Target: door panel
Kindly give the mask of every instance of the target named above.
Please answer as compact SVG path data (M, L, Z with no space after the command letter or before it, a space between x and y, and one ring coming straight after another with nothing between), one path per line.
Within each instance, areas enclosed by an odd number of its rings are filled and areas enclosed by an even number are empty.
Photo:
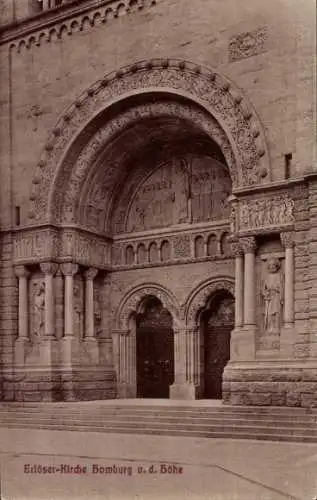
M160 307L150 309L138 318L137 323L137 396L147 398L169 398L169 386L174 382L174 345L173 338L172 319L169 313Z
M234 325L234 299L230 297L223 300L215 304L211 311L207 313L204 319L204 397L208 399L221 399L222 395L222 379L224 369L230 358L230 335Z

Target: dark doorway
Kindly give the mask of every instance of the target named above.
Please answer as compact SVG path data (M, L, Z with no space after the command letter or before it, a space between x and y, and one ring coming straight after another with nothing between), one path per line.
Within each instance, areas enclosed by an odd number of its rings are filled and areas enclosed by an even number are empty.
M222 379L224 369L230 358L230 334L234 326L234 298L227 291L216 295L212 301L209 308L202 316L203 340L204 362L204 397L207 399L222 399Z
M150 298L146 305L144 313L138 315L136 321L137 364L137 397L148 398L169 398L169 387L174 381L174 346L173 323L171 314L164 308L159 300L155 298Z

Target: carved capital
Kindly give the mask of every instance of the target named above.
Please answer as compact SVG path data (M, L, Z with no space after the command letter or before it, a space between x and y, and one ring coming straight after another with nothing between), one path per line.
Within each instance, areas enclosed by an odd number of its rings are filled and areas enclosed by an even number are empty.
M231 247L233 255L236 257L238 257L243 255L243 250L240 242L238 241L232 241L231 243Z
M40 264L40 268L42 272L46 275L55 275L58 269L58 265L56 263L52 262L45 262Z
M284 232L280 234L280 236L281 242L285 249L286 248L292 248L294 245L294 233L292 232Z
M14 271L15 269L15 273L18 278L27 278L30 274L29 270L23 265L17 265L19 266L15 266Z
M86 280L94 280L97 275L99 269L91 267L86 270L84 274Z
M243 238L239 238L239 242L241 246L244 253L254 253L256 249L256 241L254 237L245 237Z
M65 277L66 276L71 276L75 275L78 271L78 265L70 262L69 263L65 263L61 264L61 270Z

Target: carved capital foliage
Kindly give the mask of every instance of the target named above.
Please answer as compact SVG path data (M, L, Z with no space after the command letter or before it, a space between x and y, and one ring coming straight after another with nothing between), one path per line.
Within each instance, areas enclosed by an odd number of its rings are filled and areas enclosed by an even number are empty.
M216 293L220 291L226 291L230 293L234 296L234 279L226 278L222 278L220 277L206 283L200 284L194 291L187 300L186 305L186 310L185 314L186 320L186 324L189 329L195 329L197 325L197 322L200 312L206 308L209 301L214 295Z
M238 241L232 241L231 243L231 247L233 255L236 257L242 256L243 254L243 249L241 243Z
M15 234L13 245L14 262L17 264L22 263L29 264L48 263L71 260L82 265L98 267L102 269L110 267L111 259L111 243L103 238L78 229L35 228L27 230L24 230Z
M87 269L84 274L87 281L88 280L94 280L97 275L98 271L98 269L94 268L90 267L92 268Z
M86 159L84 156L71 159L67 153L73 140L90 120L92 126L94 118L112 104L137 93L162 92L168 88L171 96L171 106L177 106L177 99L173 95L186 97L194 114L200 114L199 119L191 122L219 144L219 139L235 187L248 186L270 181L270 167L264 132L255 112L241 91L223 77L211 70L186 61L154 59L150 61L145 61L125 67L108 75L88 89L66 112L53 129L33 181L33 189L31 199L30 219L35 219L42 222L52 220L54 208L60 214L59 203L64 201L66 192L70 193L69 198L63 208L65 216L69 215L68 221L72 222L77 201L72 199L73 194L85 179L98 152L111 138L111 129L106 132L102 145L98 143L99 128L89 139L90 152L86 151ZM136 117L122 120L120 114L112 125L112 133L119 134L135 121ZM52 188L51 178L57 179ZM174 116L180 117L178 110ZM62 187L61 196L57 195ZM51 194L51 189L57 190ZM194 103L201 103L199 107ZM49 199L53 205L49 206ZM98 212L93 215L98 217Z
M244 238L239 238L239 242L244 253L254 253L256 249L256 239L253 237L242 237Z
M295 236L293 232L282 232L280 235L282 246L283 244L284 248L291 248L294 246L295 242Z
M125 330L129 329L129 318L134 314L142 312L144 305L149 297L155 297L160 300L164 308L166 308L171 314L173 318L173 324L177 329L179 322L179 307L175 297L161 286L148 284L143 287L139 287L135 290L129 292L120 305L115 316L115 324L117 329L121 330Z
M46 275L55 275L58 269L58 265L56 263L52 262L44 262L40 264L40 268L42 272Z
M29 270L23 265L19 265L14 267L15 273L18 278L27 278L30 274Z
M70 262L68 263L62 263L60 267L62 272L64 276L74 276L78 271L78 265Z

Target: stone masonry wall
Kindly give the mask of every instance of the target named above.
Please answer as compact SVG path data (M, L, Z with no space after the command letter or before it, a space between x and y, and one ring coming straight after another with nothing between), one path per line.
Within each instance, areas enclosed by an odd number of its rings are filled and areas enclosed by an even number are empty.
M108 20L103 24L97 15L93 23L79 15L58 31L42 29L43 37L36 43L29 37L14 42L18 48L9 49L9 44L2 45L0 57L3 70L0 91L1 116L0 129L1 155L1 176L7 182L12 167L12 201L9 188L1 192L2 226L9 226L10 205L21 207L21 223L26 221L28 208L27 204L33 168L39 157L49 131L65 107L75 100L76 96L104 74L134 61L155 57L176 57L211 66L231 79L243 89L253 104L265 126L275 180L282 179L284 174L284 154L293 153L291 175L296 175L310 167L312 162L313 85L314 21L314 2L310 0L300 5L294 0L272 0L264 3L259 0L251 2L221 1L161 0L155 5ZM34 32L35 39L40 34Z

